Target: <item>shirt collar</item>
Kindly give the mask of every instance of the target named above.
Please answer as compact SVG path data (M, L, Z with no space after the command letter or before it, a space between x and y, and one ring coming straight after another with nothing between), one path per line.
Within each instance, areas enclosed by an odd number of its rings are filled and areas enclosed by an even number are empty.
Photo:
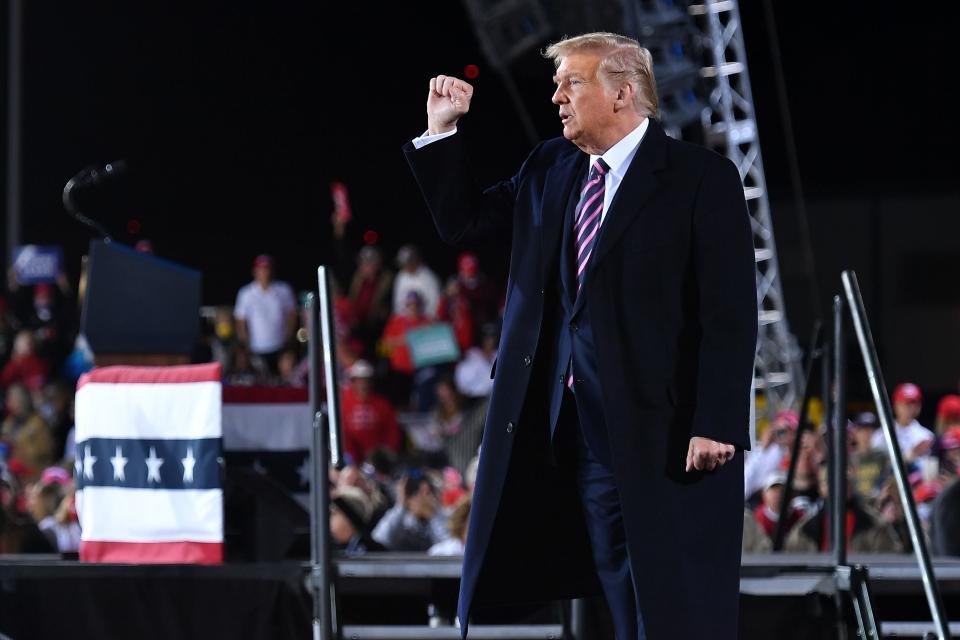
M609 172L619 179L623 178L644 136L649 124L649 118L644 118L640 125L624 137L601 156L595 155L590 155L590 167L594 164L598 158L602 158L610 168Z

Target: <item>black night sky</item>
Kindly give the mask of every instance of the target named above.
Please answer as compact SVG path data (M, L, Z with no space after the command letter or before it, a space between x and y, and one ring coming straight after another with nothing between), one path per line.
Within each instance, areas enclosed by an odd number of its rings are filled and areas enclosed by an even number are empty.
M203 271L207 304L231 303L238 287L248 280L252 256L263 251L277 255L280 276L303 290L311 285L315 267L330 258L330 181L341 180L349 186L355 218L351 232L354 243L368 229L376 230L388 252L409 240L420 244L440 275L452 271L456 252L440 244L400 152L400 144L423 131L427 82L436 73L461 74L468 63L480 66L473 109L462 127L476 150L476 168L484 181L509 176L530 148L503 87L483 57L462 4L448 0L413 3L257 3L242 1L193 3L25 3L23 89L23 242L64 245L70 271L76 274L91 233L65 215L59 198L65 181L85 166L123 158L131 167L128 177L82 200L90 214L103 220L121 242L150 238L159 254ZM957 196L955 100L948 98L955 83L955 8L860 2L810 4L774 2L802 176L808 200L872 201L880 197ZM791 314L804 340L811 315L799 244L762 1L740 3L765 164ZM524 63L521 90L543 138L560 133L550 97L550 62L533 59ZM814 253L822 276L833 282L827 237L857 229L856 224L833 231L829 217L812 221ZM489 246L481 251L493 274L505 273L504 247ZM139 221L139 234L127 233L130 220ZM1 72L6 86L6 46Z

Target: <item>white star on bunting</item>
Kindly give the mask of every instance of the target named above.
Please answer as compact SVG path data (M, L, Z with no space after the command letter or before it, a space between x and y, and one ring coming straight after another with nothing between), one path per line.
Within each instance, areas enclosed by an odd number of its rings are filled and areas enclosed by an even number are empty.
M93 456L89 444L85 445L85 452L83 458L83 474L85 479L89 480L93 480L93 470L94 466L97 461L97 457Z
M124 468L128 461L128 459L122 455L122 450L120 446L117 446L115 456L109 459L113 467L115 480L125 481L125 477Z
M300 485L310 485L310 469L311 471L310 462L310 458L308 454L304 459L301 465L297 468L297 472L300 477Z
M160 469L164 462L164 459L156 457L155 447L151 447L149 457L145 459L147 467L147 482L161 482Z
M193 474L196 461L191 447L188 447L186 458L182 459L181 460L184 470L183 477L183 483L193 483L194 479Z

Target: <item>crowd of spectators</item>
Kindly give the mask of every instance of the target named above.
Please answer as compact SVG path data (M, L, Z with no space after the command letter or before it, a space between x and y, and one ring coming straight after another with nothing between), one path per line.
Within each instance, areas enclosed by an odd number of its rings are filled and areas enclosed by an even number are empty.
M477 254L461 253L454 273L441 279L413 245L402 246L391 262L378 246L364 245L352 259L353 269L334 282L337 355L342 385L342 432L347 466L332 474L330 529L335 545L349 553L384 550L455 554L463 551L473 484L499 340L502 292L485 274ZM0 386L5 402L0 441L0 553L41 551L75 553L80 535L74 502L72 434L74 388L79 375L92 366L92 357L77 330L77 299L65 276L52 283L21 287L11 273L0 306ZM745 551L770 551L780 518L784 517L784 550L820 552L829 548L829 493L826 428L801 424L796 412L788 409L760 428L757 445L745 456ZM211 310L193 360L221 362L224 384L305 387L308 382L306 317L302 297L277 278L274 258L262 254L253 260L251 281L238 290L235 304ZM960 554L938 523L944 510L956 510L957 477L960 472L960 395L940 398L933 429L918 423L924 397L917 384L898 384L892 396L896 433L922 523L935 553ZM849 466L846 527L851 551L904 552L911 547L903 509L893 481L885 437L874 412L856 412L847 425ZM782 506L793 442L799 442L790 502ZM416 345L425 339L434 341L426 351Z
M457 262L457 270L444 285L413 244L401 247L394 258L395 272L378 246L365 245L357 252L354 271L334 284L337 355L342 387L341 406L344 451L348 466L336 475L331 503L331 534L337 545L350 552L385 549L446 554L462 552L469 512L470 497L498 345L501 294L484 273L475 253L462 253ZM221 362L226 384L305 386L308 380L305 318L289 286L274 278L274 259L263 254L254 260L252 281L239 291L234 307L214 311L200 356ZM439 357L425 358L418 353L412 338L417 333L432 341L429 351Z
M0 553L73 553L79 548L80 531L75 509L72 458L73 397L76 380L91 364L91 357L82 340L76 340L76 299L73 288L64 274L59 275L55 282L21 285L12 269L8 272L6 291L0 298L0 391L4 400L3 419L0 425Z
M781 411L762 435L756 449L748 454L745 469L745 551L771 551L779 519L785 516L783 550L799 552L814 552L830 550L829 519L830 488L825 428L808 426L800 433L790 504L783 506L787 471L792 462L790 453L800 425L796 411ZM957 532L950 524L960 509L956 489L960 464L960 396L951 393L940 398L933 430L918 423L923 401L922 390L914 383L900 383L892 393L893 428L924 534L934 554L959 555ZM896 488L885 434L874 412L865 411L855 414L846 424L847 456L846 534L849 550L857 552L906 552L913 549L903 505Z

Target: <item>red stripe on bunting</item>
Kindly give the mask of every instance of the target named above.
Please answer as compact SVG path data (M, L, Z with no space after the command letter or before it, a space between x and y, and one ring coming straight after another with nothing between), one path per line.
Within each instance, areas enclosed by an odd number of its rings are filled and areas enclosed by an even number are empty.
M89 372L82 375L77 384L78 390L88 383L115 384L160 384L179 383L220 382L222 375L221 365L217 363L179 366L147 367L115 366L96 368Z
M300 404L309 402L309 394L307 388L289 387L245 386L223 386L222 400L224 404Z
M186 542L155 542L147 543L100 541L81 541L79 555L80 561L89 562L133 564L222 564L224 555L223 543Z

